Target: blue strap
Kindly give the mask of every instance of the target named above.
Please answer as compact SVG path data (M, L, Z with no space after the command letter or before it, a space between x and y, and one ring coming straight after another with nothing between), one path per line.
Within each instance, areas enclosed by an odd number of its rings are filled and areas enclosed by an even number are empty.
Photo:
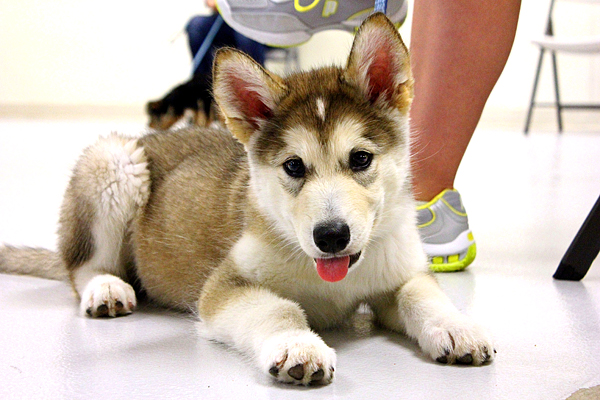
M193 59L192 71L192 75L195 73L203 59L213 43L214 39L222 25L223 21L221 15L217 15L217 17L213 23L202 44L195 55Z
M387 10L387 0L375 0L374 11L375 12L381 12L385 14Z

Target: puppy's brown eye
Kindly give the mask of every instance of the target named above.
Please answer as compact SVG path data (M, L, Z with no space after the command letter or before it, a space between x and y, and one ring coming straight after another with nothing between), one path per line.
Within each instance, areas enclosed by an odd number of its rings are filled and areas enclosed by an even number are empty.
M283 168L288 175L295 178L301 178L305 176L306 170L304 165L301 159L297 158L294 158L287 161L283 164Z
M350 168L355 172L366 170L370 165L372 161L373 155L365 151L358 151L350 154Z

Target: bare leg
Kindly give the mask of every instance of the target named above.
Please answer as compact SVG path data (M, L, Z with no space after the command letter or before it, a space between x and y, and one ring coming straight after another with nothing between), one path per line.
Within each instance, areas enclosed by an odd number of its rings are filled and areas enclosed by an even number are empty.
M509 0L496 2L472 0L416 0L414 10L411 43L412 61L415 83L415 97L411 111L411 118L414 140L413 150L414 188L417 200L429 201L444 189L452 188L459 165L477 124L486 101L503 69L511 49L516 29L521 0Z

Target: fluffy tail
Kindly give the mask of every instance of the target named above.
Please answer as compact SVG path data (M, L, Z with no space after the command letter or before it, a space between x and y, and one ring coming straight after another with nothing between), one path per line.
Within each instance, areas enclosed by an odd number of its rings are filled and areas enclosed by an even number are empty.
M68 272L64 263L58 253L49 250L38 248L21 248L10 246L0 246L0 272L13 274L30 275L49 279L60 280L68 280Z

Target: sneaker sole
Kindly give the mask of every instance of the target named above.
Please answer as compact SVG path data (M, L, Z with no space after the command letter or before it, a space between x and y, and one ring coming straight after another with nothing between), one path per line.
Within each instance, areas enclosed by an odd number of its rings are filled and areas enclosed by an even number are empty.
M464 258L460 259L460 255L451 255L446 257L438 256L431 258L430 269L435 272L454 272L463 270L467 268L474 260L476 256L476 243L472 243L468 248ZM458 262L453 260L458 259Z
M372 14L373 8L364 10L350 17L349 20L340 22L336 24L324 26L316 28L310 28L305 25L293 15L281 13L274 13L270 15L256 13L259 10L253 10L252 14L256 17L264 19L264 24L268 26L268 19L285 19L289 24L297 26L297 29L289 32L267 32L260 30L250 28L240 23L233 17L230 5L224 1L217 1L217 7L218 11L229 26L238 32L258 42L274 47L292 47L300 45L308 41L314 33L325 30L339 29L347 31L358 28L364 18L358 18ZM397 21L396 26L400 26L406 18L408 9L408 3L406 0L394 15L388 16L392 21Z
M439 244L423 243L423 248L427 254L431 257L435 257L440 256L445 257L448 255L457 254L461 254L465 253L468 248L475 242L473 234L470 230L466 230L459 234L453 241L446 243Z

